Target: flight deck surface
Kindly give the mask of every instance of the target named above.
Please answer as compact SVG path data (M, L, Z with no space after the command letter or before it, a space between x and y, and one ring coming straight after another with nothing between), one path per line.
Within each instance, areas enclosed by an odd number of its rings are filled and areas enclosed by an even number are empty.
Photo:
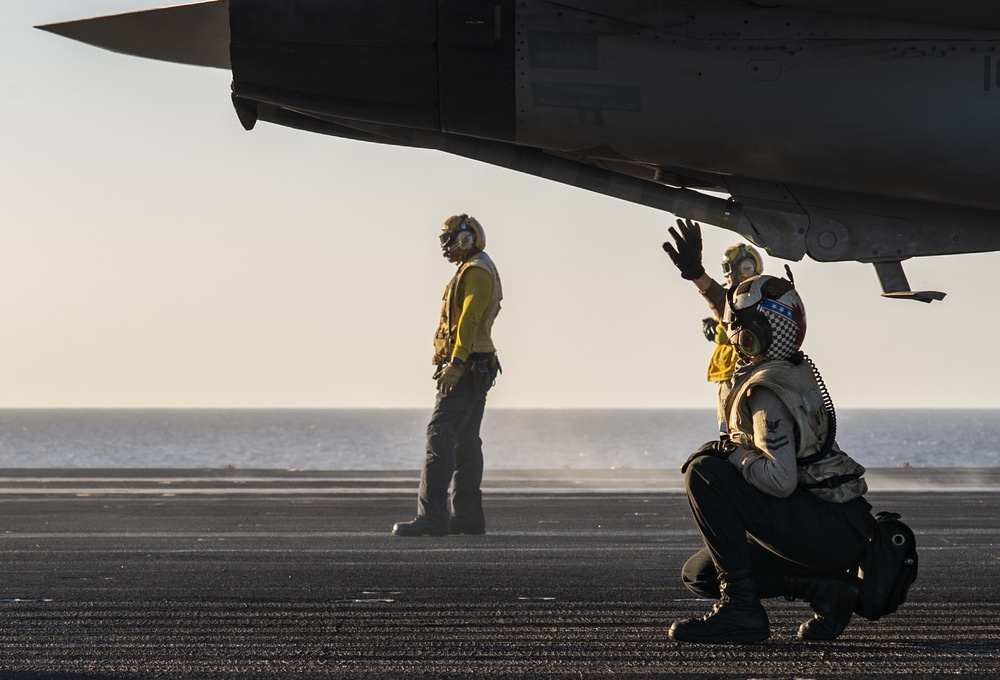
M869 471L874 509L899 511L917 533L921 572L902 610L875 623L856 618L841 638L830 643L804 643L795 638L796 627L812 614L803 602L765 600L772 626L771 640L751 645L697 645L670 642L665 633L673 620L707 612L712 603L694 598L679 582L680 567L700 544L675 470L555 471L488 471L484 486L489 532L484 536L401 538L390 535L392 523L413 517L417 479L416 472L185 470L0 470L0 574L0 678L111 678L528 677L827 678L1000 677L1000 629L996 609L1000 596L1000 470L897 469Z

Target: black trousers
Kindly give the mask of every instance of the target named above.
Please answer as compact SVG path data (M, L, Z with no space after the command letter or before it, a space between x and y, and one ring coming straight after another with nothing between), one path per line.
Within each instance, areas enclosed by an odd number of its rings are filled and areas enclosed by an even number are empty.
M485 518L482 506L481 484L484 465L480 429L485 408L486 396L496 377L499 367L495 355L475 355L470 355L466 370L450 393L444 395L439 389L432 416L427 428L426 452L418 495L417 516L426 518L443 527L450 527L452 516L471 526L485 527Z
M785 499L763 493L744 479L737 468L726 460L707 455L695 460L688 469L685 480L690 507L706 547L689 558L682 571L682 578L689 589L703 597L719 598L719 575L749 569L760 597L783 596L782 577L787 574L831 574L842 573L858 565L872 524L871 507L863 497L841 504L821 500L807 490L798 489Z

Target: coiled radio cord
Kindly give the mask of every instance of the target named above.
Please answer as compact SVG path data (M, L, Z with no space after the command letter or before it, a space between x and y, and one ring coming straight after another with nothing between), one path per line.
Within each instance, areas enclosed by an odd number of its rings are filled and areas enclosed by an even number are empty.
M829 455L835 442L837 423L835 408L831 397L823 379L818 369L812 360L806 354L799 352L801 357L809 366L818 385L822 399L823 406L828 418L828 424L827 434L822 447L818 452L810 456L797 459L797 465L802 466L814 463Z

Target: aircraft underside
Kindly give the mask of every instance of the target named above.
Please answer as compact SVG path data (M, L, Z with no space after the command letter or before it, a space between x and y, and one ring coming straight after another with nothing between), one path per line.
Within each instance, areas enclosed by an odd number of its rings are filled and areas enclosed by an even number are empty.
M1000 113L1000 11L966 0L951 3L901 2L872 3L792 0L779 7L741 0L561 0L217 0L206 3L49 26L45 29L120 52L233 70L233 105L247 130L261 121L363 141L436 149L599 192L735 231L779 258L874 262L886 294L929 301L943 294L910 291L900 263L909 257L1000 250L1000 194L994 190L1000 153L995 132Z

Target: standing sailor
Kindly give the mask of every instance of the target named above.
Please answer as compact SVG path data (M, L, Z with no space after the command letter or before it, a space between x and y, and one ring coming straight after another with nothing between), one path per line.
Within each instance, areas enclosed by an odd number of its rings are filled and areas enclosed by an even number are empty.
M445 220L440 238L444 258L458 265L457 271L445 289L439 326L434 340L437 389L436 403L427 431L426 452L418 494L417 515L413 521L395 523L391 532L398 536L442 536L451 534L484 534L486 524L482 504L481 484L484 466L480 429L487 395L500 369L491 335L494 320L500 309L502 290L497 268L485 251L486 239L482 225L473 217L461 213Z
M676 244L665 242L662 247L680 271L682 278L692 281L711 309L713 316L702 320L703 335L714 345L707 372L707 379L717 384L717 402L721 404L736 365L737 355L735 348L730 344L724 326L720 323L724 313L727 290L753 276L763 274L763 261L758 251L748 244L740 243L726 249L721 266L729 287L724 287L707 274L702 264L702 238L699 224L690 220L684 221L677 219L679 232L671 227L669 231ZM721 411L717 414L721 432L724 433L724 416Z

